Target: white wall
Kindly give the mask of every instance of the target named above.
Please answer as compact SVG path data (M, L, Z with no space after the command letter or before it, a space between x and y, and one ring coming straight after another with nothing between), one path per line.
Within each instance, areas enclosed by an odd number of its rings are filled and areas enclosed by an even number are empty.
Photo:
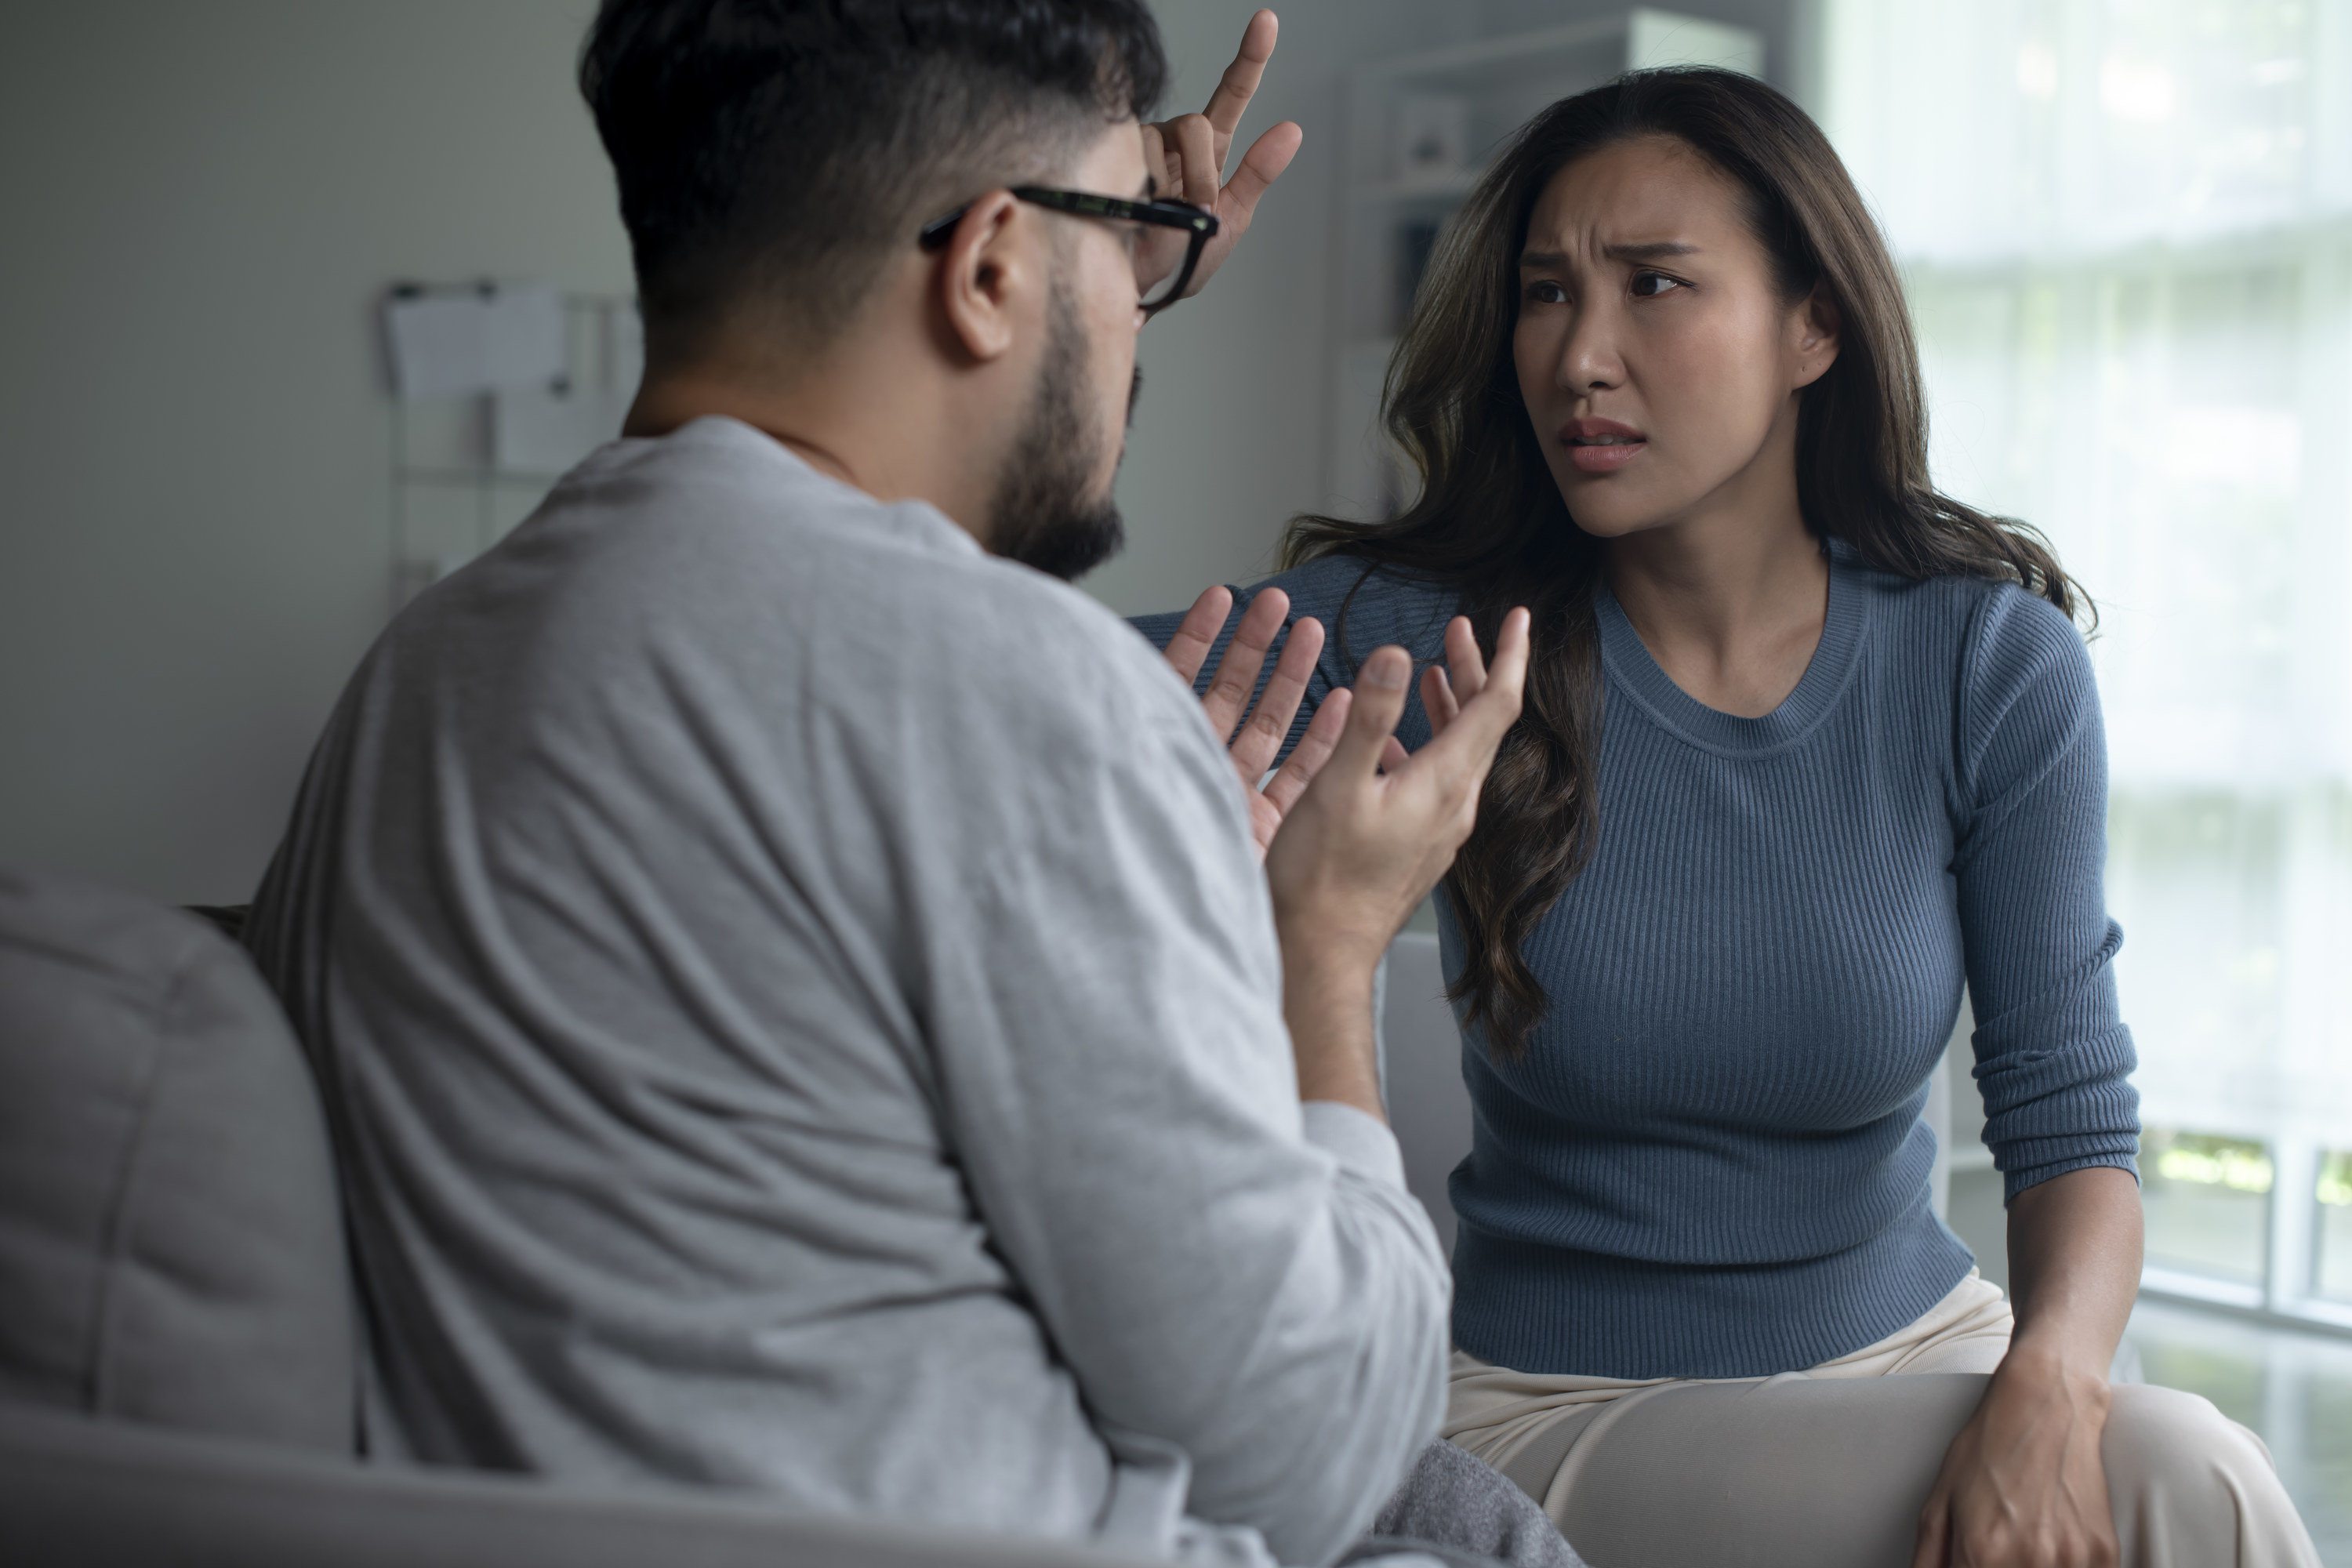
M1817 89L1818 30L1822 24L1822 0L1647 0L1654 8L1750 28L1761 35L1765 45L1765 79L1810 107ZM1621 0L1478 0L1477 10L1481 34L1489 37L1554 25L1626 9Z
M78 0L72 5L14 5L0 68L0 859L77 868L171 900L242 901L266 862L313 735L387 607L387 421L370 311L383 285L399 277L532 276L582 289L626 290L630 268L605 167L570 72L590 0L404 0L394 6L322 0Z

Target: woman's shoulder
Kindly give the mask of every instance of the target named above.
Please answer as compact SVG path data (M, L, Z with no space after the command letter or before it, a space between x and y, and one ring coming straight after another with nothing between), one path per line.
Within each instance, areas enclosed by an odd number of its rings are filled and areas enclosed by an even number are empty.
M1908 704L1952 705L1952 735L1962 776L1982 784L1993 752L2011 753L2014 765L2034 770L2074 745L2099 723L2096 683L2083 634L2065 610L2014 581L1949 573L1916 580L1859 566L1875 603L1874 619L1897 644L1889 691Z
M1454 614L1458 596L1454 589L1354 555L1326 555L1246 585L1232 585L1235 602L1226 626L1236 626L1241 612L1263 591L1278 588L1289 597L1286 623L1314 618L1334 636L1330 646L1335 651L1342 646L1365 651L1391 643L1404 645L1419 658L1434 657L1431 650L1442 648L1444 627ZM1132 624L1158 647L1165 647L1182 622L1183 610L1132 616Z
M1423 658L1426 647L1442 647L1444 627L1456 611L1458 594L1454 587L1350 554L1325 555L1237 591L1236 599L1244 603L1269 587L1282 590L1290 598L1289 621L1313 617L1349 646L1368 650L1391 643L1401 644Z
M2089 667L2082 633L2066 611L2013 580L1948 572L1914 580L1865 563L1843 546L1835 553L1841 564L1861 583L1904 639L1935 645L1978 673L2005 665L2082 667Z

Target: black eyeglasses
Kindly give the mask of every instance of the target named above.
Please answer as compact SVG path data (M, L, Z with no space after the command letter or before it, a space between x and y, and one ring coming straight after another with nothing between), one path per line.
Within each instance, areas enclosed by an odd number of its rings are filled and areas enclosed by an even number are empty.
M1174 200L1134 201L1084 192L1022 185L1009 190L1019 200L1072 215L1149 226L1133 251L1139 306L1148 316L1181 299L1193 274L1207 240L1218 234L1220 219L1204 209ZM921 229L918 242L928 251L943 247L967 211L968 205L937 219ZM1181 231L1190 240L1180 265L1173 262L1174 233L1162 239L1154 230Z

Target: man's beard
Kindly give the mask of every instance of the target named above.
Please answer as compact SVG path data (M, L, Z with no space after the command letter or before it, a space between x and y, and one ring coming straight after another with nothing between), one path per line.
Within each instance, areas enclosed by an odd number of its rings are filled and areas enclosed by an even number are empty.
M1066 581L1073 581L1115 554L1124 544L1123 518L1110 496L1089 500L1087 492L1101 465L1102 440L1088 402L1092 385L1086 361L1086 341L1069 296L1057 285L1051 294L1045 355L1027 420L1003 470L989 513L992 552Z

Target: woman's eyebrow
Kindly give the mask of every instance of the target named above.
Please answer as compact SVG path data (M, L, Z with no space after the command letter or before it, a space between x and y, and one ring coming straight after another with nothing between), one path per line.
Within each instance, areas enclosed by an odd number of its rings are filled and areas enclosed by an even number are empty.
M1604 246L1603 254L1613 259L1634 262L1697 254L1701 248L1685 241L1654 241ZM1520 255L1518 265L1522 268L1542 268L1566 267L1569 258L1563 252L1550 250L1527 250Z
M1700 247L1685 242L1673 241L1654 241L1631 244L1614 244L1604 247L1604 254L1615 259L1629 261L1652 260L1696 254Z

